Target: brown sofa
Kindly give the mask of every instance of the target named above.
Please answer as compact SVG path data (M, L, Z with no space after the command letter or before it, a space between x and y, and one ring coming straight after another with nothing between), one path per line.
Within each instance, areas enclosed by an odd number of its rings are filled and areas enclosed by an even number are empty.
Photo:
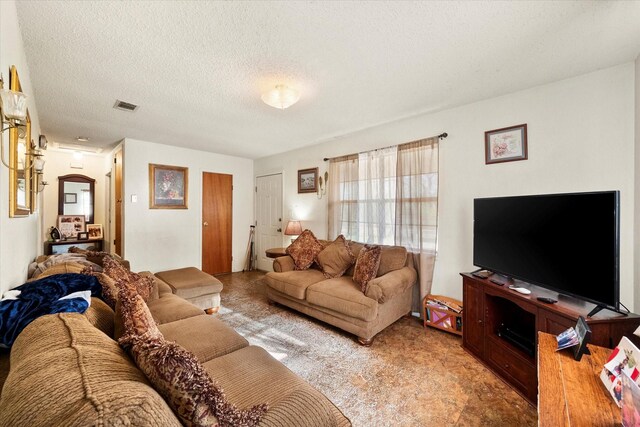
M370 346L375 335L411 311L413 287L417 280L417 273L413 266L412 258L402 246L381 246L381 259L376 278L370 281L365 295L352 279L353 265L342 277L326 279L320 269L294 270L294 260L289 256L275 258L273 265L274 272L266 273L266 294L270 300L294 309L356 335L361 344ZM356 242L349 242L350 249L356 258L364 245ZM324 246L330 242L320 241Z
M169 407L114 339L114 312L101 300L93 298L90 308L83 314L68 313L43 316L28 325L17 338L11 349L9 369L0 397L0 427L65 425L70 426L100 425L165 426L179 426L180 422ZM241 408L267 402L270 408L261 421L260 426L349 426L350 422L328 399L271 356L261 347L253 346L223 322L174 294L167 284L156 278L155 299L149 301L148 306L163 335L194 353L205 368L224 390L229 401ZM7 366L4 360L0 367Z

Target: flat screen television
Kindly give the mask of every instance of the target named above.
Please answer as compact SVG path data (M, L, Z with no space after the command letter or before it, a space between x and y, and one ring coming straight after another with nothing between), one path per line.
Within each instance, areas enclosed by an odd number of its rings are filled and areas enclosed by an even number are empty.
M482 198L474 199L474 231L473 264L481 268L595 303L598 307L619 310L619 191L614 191L599 192Z

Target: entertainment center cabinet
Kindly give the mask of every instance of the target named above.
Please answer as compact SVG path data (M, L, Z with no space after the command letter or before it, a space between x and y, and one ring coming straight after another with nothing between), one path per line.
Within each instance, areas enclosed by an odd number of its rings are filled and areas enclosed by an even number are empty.
M463 347L499 376L512 386L532 404L536 406L538 389L537 370L537 339L539 331L557 335L570 327L575 326L579 316L585 317L595 305L579 299L565 296L535 285L526 285L532 292L528 296L509 289L508 285L500 286L486 279L479 278L467 273L461 273L463 280ZM626 316L603 309L593 317L586 319L592 331L591 344L612 349L624 335L637 342L633 333L640 324L640 316L631 313ZM548 304L537 300L538 296L549 297L559 301L554 304Z

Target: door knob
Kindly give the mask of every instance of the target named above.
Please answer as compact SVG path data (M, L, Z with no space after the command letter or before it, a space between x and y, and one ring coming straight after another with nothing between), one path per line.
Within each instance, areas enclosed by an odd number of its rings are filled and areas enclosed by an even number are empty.
M204 227L205 225L205 227L209 225L208 222L205 221L203 224Z
M278 227L277 232L281 232L282 230L283 229L279 228Z

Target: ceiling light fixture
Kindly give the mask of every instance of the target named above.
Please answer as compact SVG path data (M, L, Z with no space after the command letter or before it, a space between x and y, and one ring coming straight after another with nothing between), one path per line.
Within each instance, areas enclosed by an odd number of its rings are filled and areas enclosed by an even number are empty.
M268 105L280 109L285 109L296 103L300 98L299 92L285 85L277 85L275 88L263 93L261 99Z
M75 139L79 142L87 142L91 139L89 137L83 136L79 136Z

